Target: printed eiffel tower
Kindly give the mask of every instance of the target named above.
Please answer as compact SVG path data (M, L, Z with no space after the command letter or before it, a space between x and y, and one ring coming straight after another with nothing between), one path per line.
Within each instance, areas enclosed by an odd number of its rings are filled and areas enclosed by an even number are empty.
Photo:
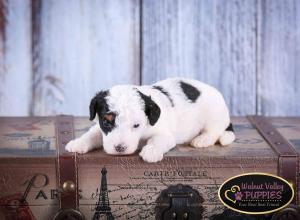
M114 220L114 218L111 212L111 208L109 202L107 187L107 179L106 177L107 171L105 167L103 167L101 171L102 175L101 180L100 192L98 201L96 204L95 212L93 218L93 220L99 220L103 215L104 219L110 220Z

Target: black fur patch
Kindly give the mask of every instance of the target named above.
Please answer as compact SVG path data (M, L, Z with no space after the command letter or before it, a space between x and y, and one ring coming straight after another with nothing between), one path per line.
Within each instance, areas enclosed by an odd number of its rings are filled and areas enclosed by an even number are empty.
M180 86L186 96L190 101L194 103L197 100L201 93L200 92L197 88L185 82L181 81L180 82Z
M234 131L232 123L230 123L228 127L227 126L226 131L232 131L233 132Z
M148 96L137 90L138 93L144 102L145 106L144 109L145 113L148 118L150 125L153 126L158 120L160 116L161 111L158 105L152 100L150 96Z
M107 103L106 98L109 94L109 91L99 91L101 92L97 93L95 97L91 100L90 105L90 120L93 120L95 117L97 113L99 117L99 124L102 130L105 134L107 134L113 130L114 127L115 129L115 122L116 114L112 112L110 112L109 107ZM111 120L108 120L106 116L105 118L106 115L110 115Z
M112 112L108 113L104 115L99 116L99 123L102 130L106 135L110 132L116 127L115 122L116 114ZM112 116L112 120L107 120L107 117L106 119L105 115L109 115Z
M170 95L163 87L159 86L153 86L153 90L154 89L158 90L162 93L168 98L170 102L172 107L174 107L174 103L173 100Z

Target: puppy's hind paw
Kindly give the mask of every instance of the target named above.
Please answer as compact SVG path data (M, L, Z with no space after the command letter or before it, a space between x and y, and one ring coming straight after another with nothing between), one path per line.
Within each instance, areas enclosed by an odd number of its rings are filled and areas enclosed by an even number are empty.
M219 141L222 146L225 146L231 144L233 141L234 143L235 138L235 134L231 131L225 131L220 138Z
M65 150L69 152L76 152L82 154L87 153L89 151L89 147L84 143L80 140L78 139L74 139L76 140L72 140L65 146Z
M139 155L141 156L144 161L151 163L157 162L162 160L163 158L163 152L162 152L154 146L152 145L145 145Z
M202 148L211 146L215 144L217 139L212 136L206 133L204 133L200 135L195 137L191 142L191 145L196 148Z

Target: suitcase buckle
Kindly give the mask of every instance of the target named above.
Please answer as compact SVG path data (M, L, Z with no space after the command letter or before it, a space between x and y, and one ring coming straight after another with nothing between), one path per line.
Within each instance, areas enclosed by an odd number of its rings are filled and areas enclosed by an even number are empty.
M199 192L194 189L191 186L179 184L174 186L170 186L166 189L162 191L160 195L156 201L157 205L155 209L156 211L156 219L160 219L169 220L173 219L180 220L201 220L202 218L203 208L200 204L204 201Z

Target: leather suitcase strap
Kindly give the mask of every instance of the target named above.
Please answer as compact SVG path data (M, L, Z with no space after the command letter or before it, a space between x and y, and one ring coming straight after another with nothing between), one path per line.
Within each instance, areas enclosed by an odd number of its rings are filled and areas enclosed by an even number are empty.
M298 155L293 146L276 130L268 120L268 119L263 116L248 116L249 121L255 126L258 131L270 145L274 151L278 154L278 175L290 182L294 188L295 196L292 202L297 204L298 200L298 195L297 191L298 187L298 176L299 170L298 161Z
M57 149L57 167L58 185L60 190L59 204L61 209L71 209L78 210L78 182L77 171L78 173L77 164L77 153L70 153L65 151L65 146L68 142L74 138L73 116L60 115L56 117L56 127Z

